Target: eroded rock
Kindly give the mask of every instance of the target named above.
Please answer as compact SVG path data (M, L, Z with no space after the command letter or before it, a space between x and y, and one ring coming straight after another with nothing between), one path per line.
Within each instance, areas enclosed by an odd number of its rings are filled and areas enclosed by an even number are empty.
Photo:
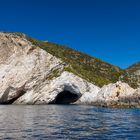
M98 105L108 107L128 107L126 108L133 107L139 107L140 105L140 100L139 102L140 94L135 94L136 90L130 87L128 84L120 82L118 82L114 84L110 84L103 87L101 89L98 93L97 98L96 96L96 100L94 104L94 105Z
M28 94L28 92L18 99L15 103L33 104L45 104L56 103L60 103L60 102L56 100L61 97L62 97L61 103L73 103L77 101L79 99L81 102L81 96L92 90L92 93L98 92L99 90L100 89L96 86L91 84L79 77L74 75L74 74L64 71L59 77L55 78L48 82L49 81L45 81L43 84L42 82L39 84L42 84L37 86L40 88L33 88ZM64 101L65 98L68 101Z

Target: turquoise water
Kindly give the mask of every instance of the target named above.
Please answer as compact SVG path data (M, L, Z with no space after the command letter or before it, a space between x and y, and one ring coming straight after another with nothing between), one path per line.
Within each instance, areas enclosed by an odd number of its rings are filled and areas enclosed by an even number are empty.
M22 105L17 106L15 105L0 105L0 139L20 139L18 140L27 139L31 139L35 140L42 139L81 139L81 140L88 139L130 139L130 140L135 139L140 139L140 109L118 109L100 108L91 106L69 105L34 105L36 106Z

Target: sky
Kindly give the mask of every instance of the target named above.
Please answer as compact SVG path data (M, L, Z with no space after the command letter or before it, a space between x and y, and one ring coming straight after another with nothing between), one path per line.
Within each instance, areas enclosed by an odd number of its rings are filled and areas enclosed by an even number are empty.
M126 68L132 64L136 62L140 61L140 0L0 0L0 31L22 32L40 40L47 40L51 42L62 44L101 59L109 63L113 64L122 68Z

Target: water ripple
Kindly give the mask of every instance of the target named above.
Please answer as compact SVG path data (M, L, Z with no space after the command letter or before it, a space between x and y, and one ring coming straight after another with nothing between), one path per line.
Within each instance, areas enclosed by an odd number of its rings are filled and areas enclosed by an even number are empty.
M14 105L10 106L6 106L0 105L0 139L12 140L15 139L32 139L36 140L41 139L78 139L82 140L87 139L126 139L140 139L140 109L117 109L101 108L90 106L66 105L40 105L30 106L24 105L18 106Z

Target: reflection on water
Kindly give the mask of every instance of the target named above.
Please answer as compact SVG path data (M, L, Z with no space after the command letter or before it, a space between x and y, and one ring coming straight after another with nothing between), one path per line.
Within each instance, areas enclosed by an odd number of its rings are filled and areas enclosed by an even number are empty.
M140 110L136 109L113 109L99 108L91 106L66 105L34 105L36 106L22 105L17 106L15 105L9 105L5 106L1 105L0 108L0 139L58 139L120 139L140 139Z

